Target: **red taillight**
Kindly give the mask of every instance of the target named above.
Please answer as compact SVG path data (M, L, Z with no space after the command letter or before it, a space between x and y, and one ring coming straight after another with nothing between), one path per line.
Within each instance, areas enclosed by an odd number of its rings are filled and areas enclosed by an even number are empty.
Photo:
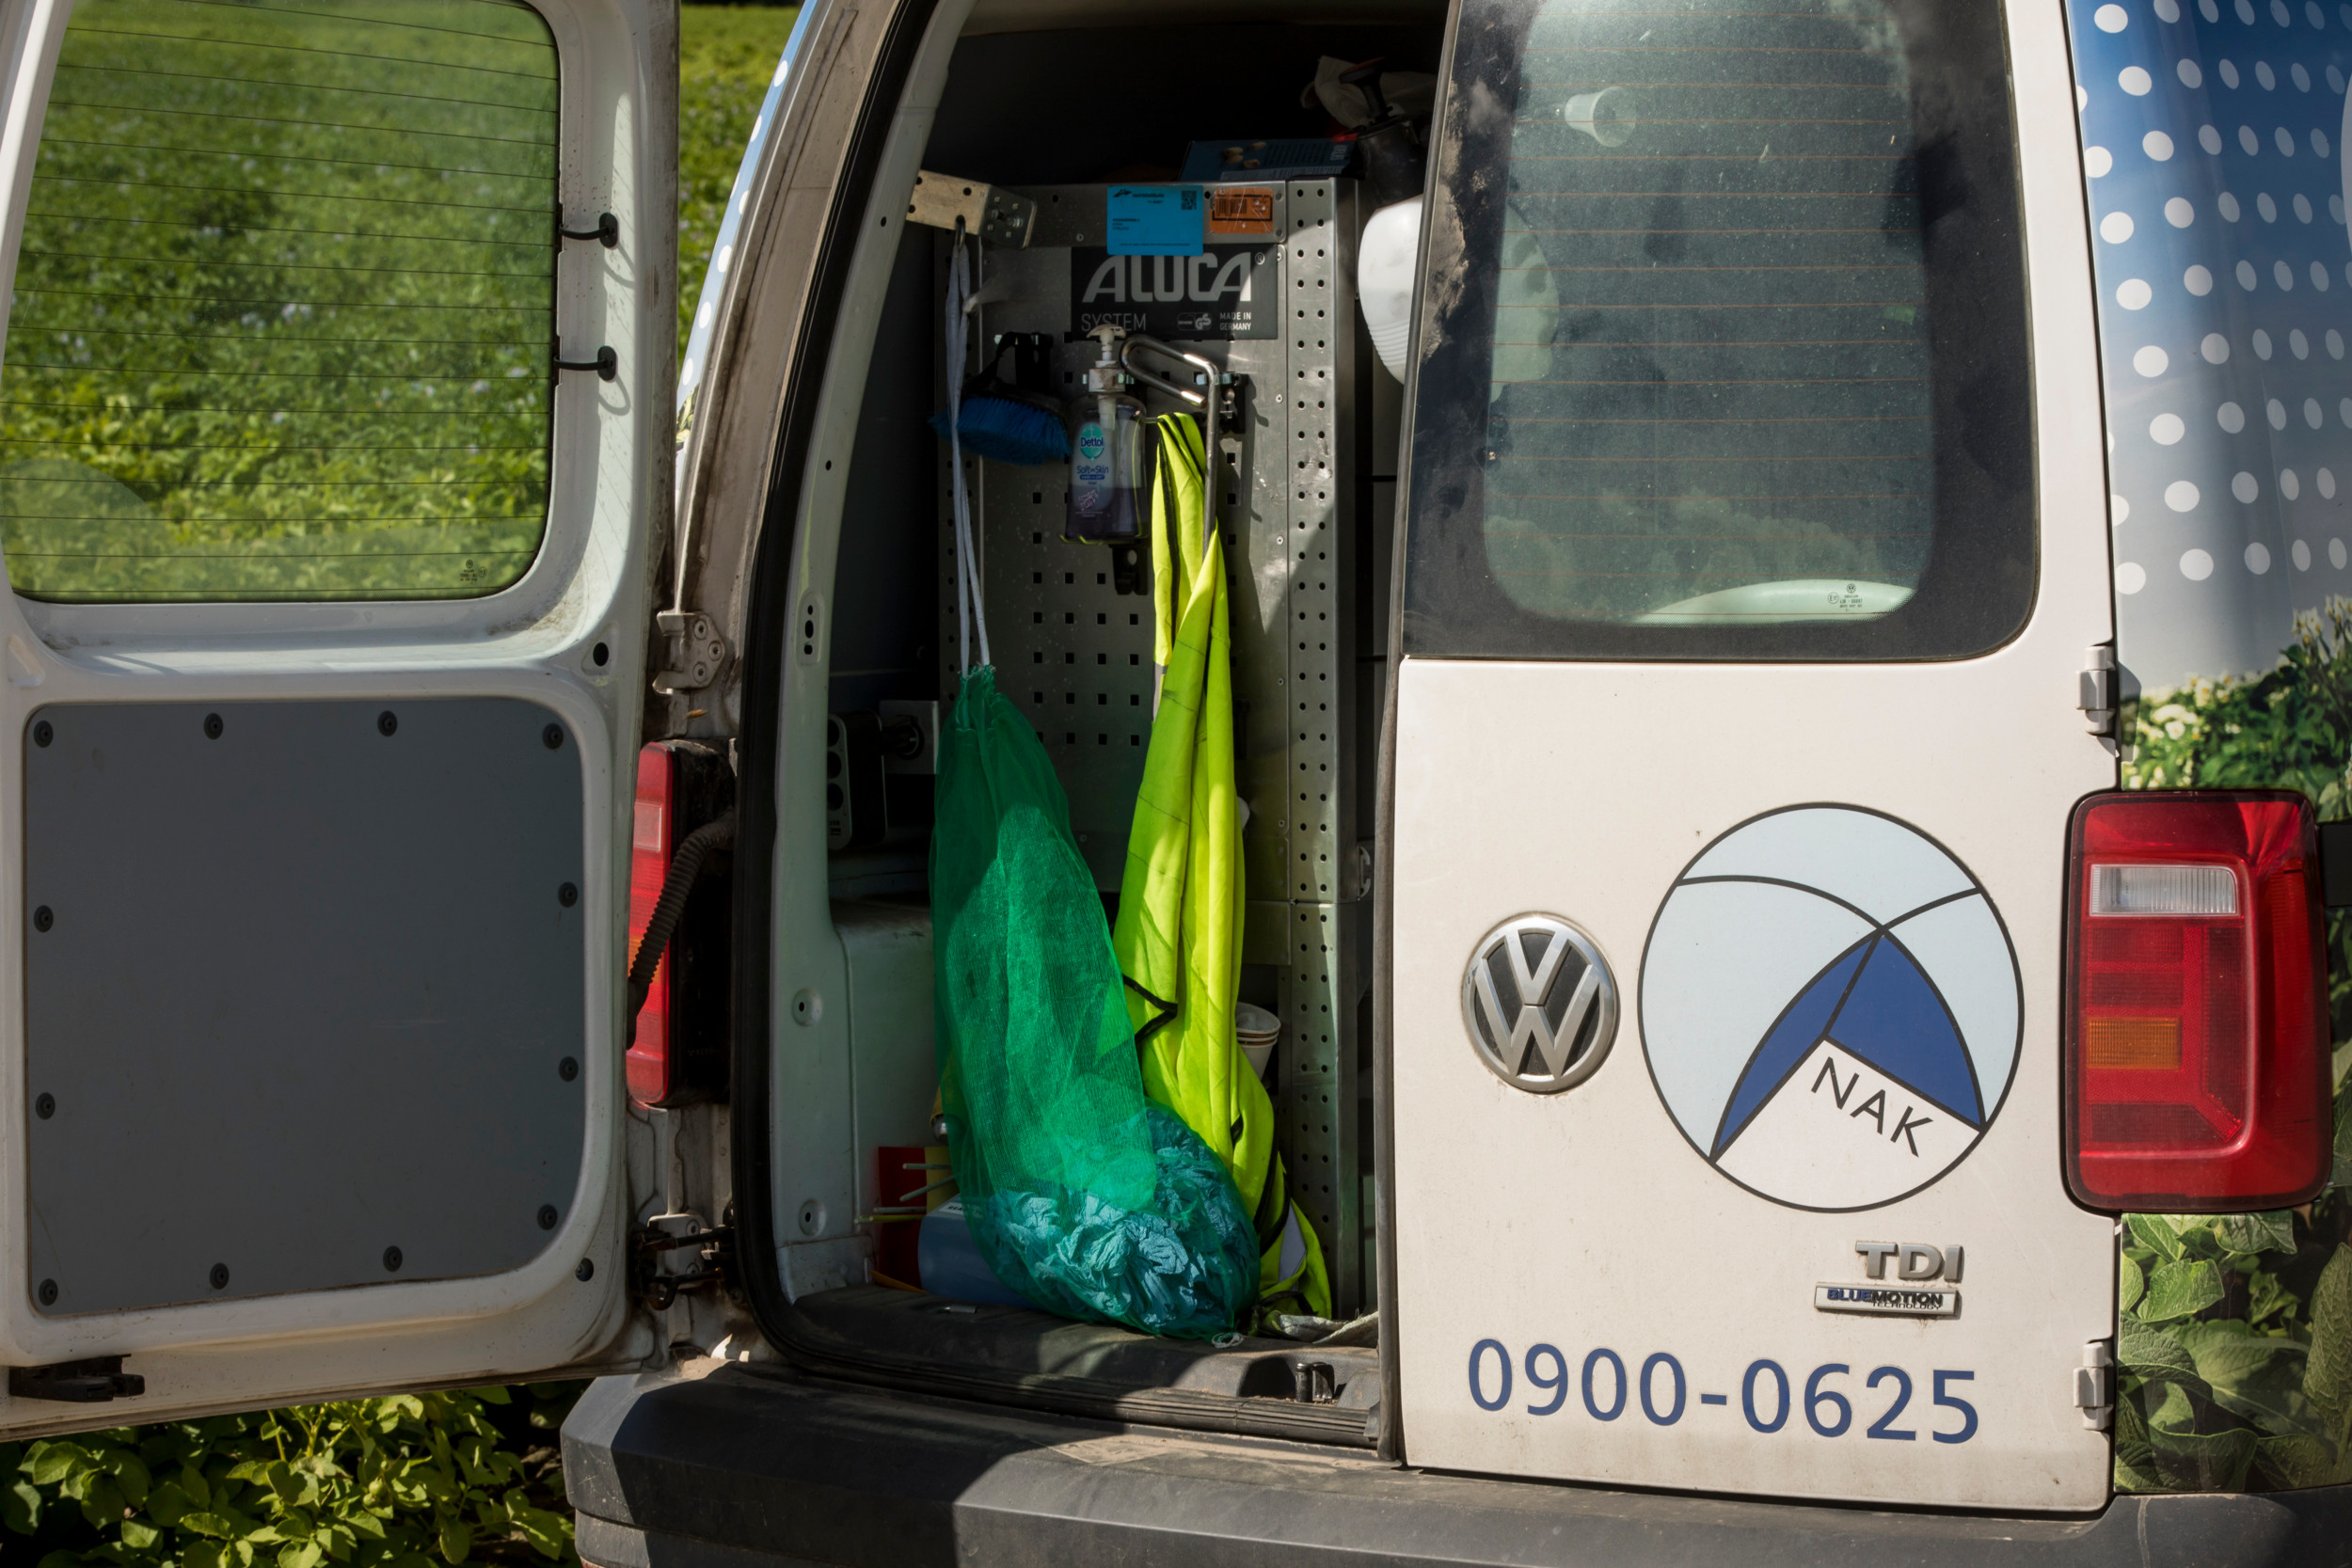
M651 744L642 747L638 762L630 863L629 955L633 962L640 938L651 918L676 844L677 770L675 758L668 748ZM626 1056L627 1084L632 1098L649 1104L660 1104L672 1096L670 990L674 956L665 954L656 970Z
M2309 800L2284 792L2108 793L2082 802L2072 820L2065 1090L2069 1185L2079 1201L2095 1209L2225 1212L2292 1205L2314 1196L2328 1174L2331 1122L2316 835Z

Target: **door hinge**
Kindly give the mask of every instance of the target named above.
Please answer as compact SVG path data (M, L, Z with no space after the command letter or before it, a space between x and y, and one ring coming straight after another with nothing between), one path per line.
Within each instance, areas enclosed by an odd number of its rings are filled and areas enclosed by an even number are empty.
M2087 1430L2107 1430L2113 1421L2116 1373L2114 1340L2101 1339L2085 1343L2081 1366L2073 1370L2073 1398Z
M673 642L666 656L670 665L653 677L652 689L663 696L674 696L708 688L719 676L729 654L728 644L709 614L669 610L656 614L657 628Z
M2095 736L2113 736L2117 728L2119 673L2113 646L2103 644L2088 649L2085 667L2078 676L2078 708L2083 712L2088 732Z
M144 1376L123 1371L124 1356L117 1355L84 1359L39 1367L8 1369L8 1389L13 1398L79 1403L104 1402L119 1398L135 1398L145 1394Z
M657 1215L632 1237L632 1277L635 1293L656 1310L667 1309L680 1293L726 1284L734 1275L734 1233L732 1226L706 1227L700 1216L689 1212Z

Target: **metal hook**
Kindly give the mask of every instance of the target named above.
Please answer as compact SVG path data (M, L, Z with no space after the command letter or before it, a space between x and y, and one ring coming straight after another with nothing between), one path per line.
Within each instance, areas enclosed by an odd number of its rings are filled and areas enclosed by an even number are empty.
M616 248L620 238L618 219L612 212L604 212L599 214L595 228L586 230L562 229L560 215L558 232L562 238L575 240L596 239L605 249Z
M566 361L558 356L552 360L553 371L594 371L601 380L608 382L614 380L617 374L617 353L612 347L605 346L598 349L593 359L582 361Z

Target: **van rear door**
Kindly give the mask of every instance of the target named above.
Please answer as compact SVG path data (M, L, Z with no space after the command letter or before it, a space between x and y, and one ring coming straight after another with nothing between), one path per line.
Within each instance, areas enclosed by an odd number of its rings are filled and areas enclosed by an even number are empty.
M1434 148L1413 403L1389 834L1395 1294L1405 1450L1417 1465L1710 1491L2009 1509L2091 1509L2108 1495L2108 1442L2074 1375L2114 1332L2112 1221L2075 1208L2061 1184L2057 1053L2065 823L2076 799L2115 783L2115 755L2077 709L2080 673L2112 630L2087 243L2060 14L1934 0L1801 0L1670 12L1623 0L1465 0Z
M639 1360L659 1347L628 1312L622 1064L627 867L651 549L665 515L675 309L675 7L648 0L422 0L342 5L39 1L0 10L0 265L9 309L0 382L0 1360L10 1368L0 1436Z

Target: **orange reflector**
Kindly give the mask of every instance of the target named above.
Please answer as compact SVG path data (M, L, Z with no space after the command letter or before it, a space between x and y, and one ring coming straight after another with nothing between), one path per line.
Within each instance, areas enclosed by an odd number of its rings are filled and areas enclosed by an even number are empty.
M2085 1021L2087 1063L2093 1070L2177 1070L2181 1065L2180 1021L2176 1018L2136 1018L2093 1015Z

